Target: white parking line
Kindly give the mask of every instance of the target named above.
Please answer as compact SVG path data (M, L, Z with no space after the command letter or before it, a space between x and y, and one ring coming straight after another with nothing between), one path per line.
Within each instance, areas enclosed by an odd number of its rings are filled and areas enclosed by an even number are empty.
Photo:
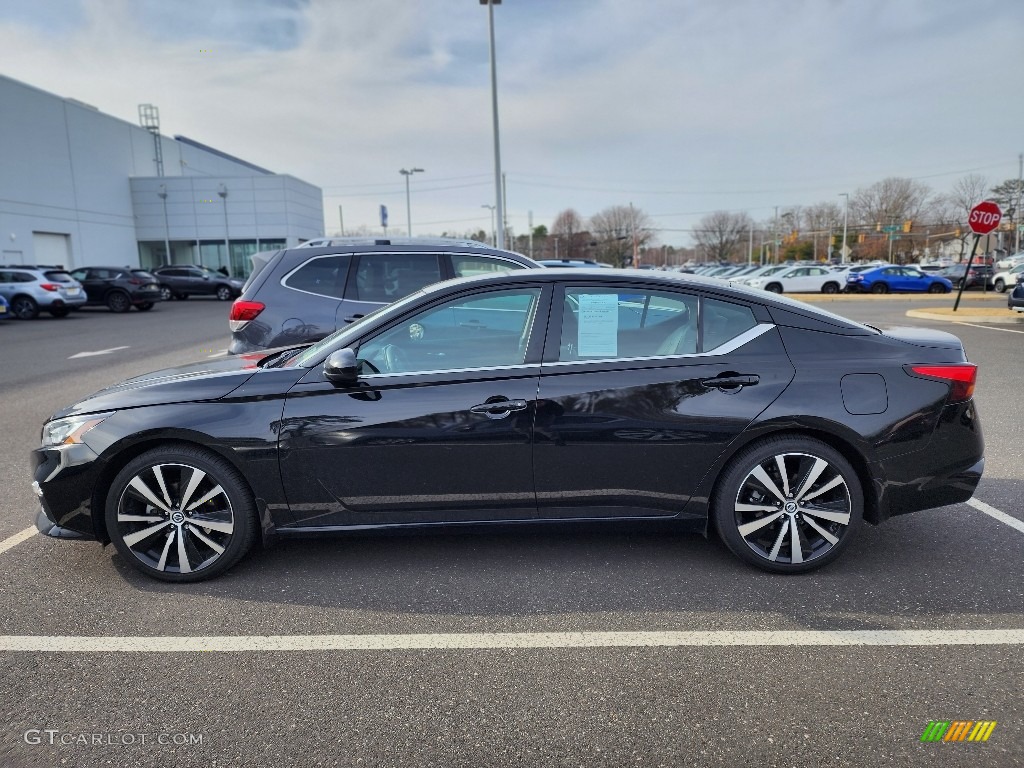
M219 652L352 651L529 649L655 647L767 646L807 647L812 646L897 646L1024 645L1024 629L997 630L854 630L820 631L699 631L430 634L164 637L128 636L0 636L0 652L141 652L146 653Z
M225 349L216 353L208 355L207 356L208 359L212 358L216 358L228 355L228 350Z
M954 324L999 331L1018 333L1024 333L1024 330L1018 330L989 325L982 325L973 323L961 322L954 322Z
M971 498L966 503L984 513L999 521L1004 523L1017 530L1024 533L1024 522L1005 513L975 498Z
M20 543L29 539L38 532L36 526L32 526L0 542L0 554L2 554Z

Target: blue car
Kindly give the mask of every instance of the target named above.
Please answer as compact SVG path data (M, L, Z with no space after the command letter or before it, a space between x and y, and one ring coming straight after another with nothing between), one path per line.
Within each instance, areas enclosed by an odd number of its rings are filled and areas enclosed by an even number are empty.
M912 267L898 266L883 266L874 269L848 274L846 292L869 292L879 294L892 293L948 293L952 291L953 284L944 277L927 274Z
M7 301L2 294L0 296L0 320L8 319L12 316L9 310L9 305Z

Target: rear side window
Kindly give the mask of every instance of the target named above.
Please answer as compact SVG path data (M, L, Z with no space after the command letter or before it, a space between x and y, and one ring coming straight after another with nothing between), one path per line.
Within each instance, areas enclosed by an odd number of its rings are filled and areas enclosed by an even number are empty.
M488 256L468 254L451 254L454 276L459 277L502 273L517 269L526 268L522 265L508 260Z
M442 277L439 254L423 253L377 253L360 255L355 277L354 298L359 301L391 303L426 286L440 281Z
M343 297L351 256L347 254L317 257L309 260L285 277L283 284L287 287L308 293L339 299Z
M37 277L29 273L19 272L12 273L12 278L11 282L20 283L29 283L37 281Z
M703 335L702 350L706 352L712 351L756 326L757 322L751 309L746 306L705 298L703 302Z

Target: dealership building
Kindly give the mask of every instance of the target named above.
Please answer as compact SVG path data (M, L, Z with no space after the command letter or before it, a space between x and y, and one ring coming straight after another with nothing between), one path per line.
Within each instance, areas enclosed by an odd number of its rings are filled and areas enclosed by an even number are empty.
M136 125L100 112L94 107L0 76L0 104L4 105L0 133L0 264L60 264L70 269L91 265L127 265L153 268L166 264L201 264L242 276L249 274L251 253L295 245L323 234L323 200L320 188L286 174L278 174L183 136L166 137L160 134L156 108L140 104L140 124Z

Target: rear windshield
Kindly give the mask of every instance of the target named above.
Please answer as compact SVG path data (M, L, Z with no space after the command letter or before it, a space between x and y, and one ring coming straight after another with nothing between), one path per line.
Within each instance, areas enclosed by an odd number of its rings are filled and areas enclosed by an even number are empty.
M44 273L47 279L53 282L62 283L71 283L75 282L69 273L65 271L48 271Z
M137 277L146 280L156 281L155 276L151 273L147 271L141 270L132 270L132 274Z

